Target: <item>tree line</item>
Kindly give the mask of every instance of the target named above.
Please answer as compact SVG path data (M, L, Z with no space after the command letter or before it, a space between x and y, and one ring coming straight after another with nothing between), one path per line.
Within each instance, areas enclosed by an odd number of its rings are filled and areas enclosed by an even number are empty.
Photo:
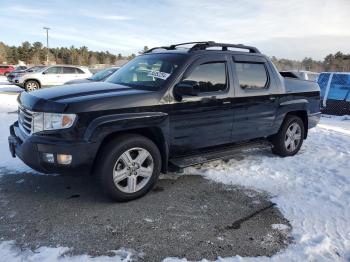
M27 41L18 46L9 46L0 41L0 64L4 63L11 64L18 64L20 60L27 64L42 64L46 62L48 53L49 58L49 62L54 62L57 64L70 64L88 66L98 64L115 64L117 60L130 60L136 56L134 53L129 56L124 56L121 54L116 55L111 53L108 51L92 51L87 48L89 47L83 46L78 48L73 46L69 47L70 48L65 47L49 48L49 52L47 52L47 48L40 42L30 43Z
M286 59L279 59L273 56L271 59L274 64L275 64L279 71L292 70L292 69L297 70L304 70L316 72L332 71L345 72L350 72L350 54L343 54L341 51L336 53L327 55L323 60L324 61L319 61L315 60L310 57L306 57L301 61Z
M119 60L129 60L135 57L137 55L133 54L124 57L122 54L115 55L107 51L90 51L87 46L77 47L72 46L68 48L66 47L49 48L49 61L59 64L69 64L89 66L97 64L114 64ZM336 53L327 55L322 61L315 60L310 57L306 57L301 61L286 59L279 59L273 56L272 61L280 71L293 69L313 71L317 72L328 71L350 71L350 54L343 54L341 51ZM47 51L46 47L40 42L30 43L27 41L18 46L9 46L0 41L0 64L4 63L11 64L17 64L20 60L27 64L42 64L46 61ZM149 49L145 46L139 53L140 54Z

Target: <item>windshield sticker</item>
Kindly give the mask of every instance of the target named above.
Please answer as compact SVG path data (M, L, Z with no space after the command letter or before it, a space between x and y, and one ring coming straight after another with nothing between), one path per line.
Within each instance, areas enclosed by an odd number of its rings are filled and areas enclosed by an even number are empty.
M170 74L163 72L153 70L149 72L147 76L149 76L157 78L164 80L166 80L170 75Z

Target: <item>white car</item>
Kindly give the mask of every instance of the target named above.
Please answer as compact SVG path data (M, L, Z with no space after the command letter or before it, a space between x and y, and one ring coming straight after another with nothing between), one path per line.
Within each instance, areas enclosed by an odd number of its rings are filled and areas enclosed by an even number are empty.
M62 85L66 82L71 80L88 78L93 75L88 68L84 67L68 65L56 65L52 66L48 66L41 70L34 72L28 73L24 75L20 75L13 80L13 83L23 88L27 91L32 91L43 87L52 86Z
M316 82L317 82L318 78L320 74L316 72L307 71L301 70L290 70L288 71L282 71L282 73L291 73L296 76L296 77L300 79L305 80ZM289 77L291 76L286 76Z

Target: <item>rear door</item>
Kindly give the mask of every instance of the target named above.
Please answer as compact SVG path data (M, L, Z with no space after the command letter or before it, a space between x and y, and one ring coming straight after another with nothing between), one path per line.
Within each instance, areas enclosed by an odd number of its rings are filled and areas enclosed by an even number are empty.
M276 96L277 85L273 80L272 70L265 57L260 56L248 55L234 55L233 57L235 78L235 94L236 96L233 103L233 110L234 120L232 132L232 141L234 142L262 137L270 135L274 132L273 126L278 105L278 99Z
M172 104L172 108L170 112L171 147L170 149L171 155L179 155L196 151L206 148L230 143L231 137L233 117L231 101L232 94L230 89L231 83L231 77L230 70L232 66L225 55L215 55L215 57L208 57L202 58L194 62L185 72L181 80L191 80L199 83L201 91L198 96L183 96L181 101L177 101Z
M63 67L63 74L61 80L61 84L63 84L71 80L73 80L77 78L76 69L75 67Z

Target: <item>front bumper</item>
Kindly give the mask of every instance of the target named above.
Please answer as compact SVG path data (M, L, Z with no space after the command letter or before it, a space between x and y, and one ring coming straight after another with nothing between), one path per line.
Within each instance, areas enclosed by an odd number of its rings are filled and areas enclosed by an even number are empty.
M10 136L8 137L9 147L12 156L20 158L25 164L37 171L48 174L67 174L71 175L86 174L90 174L92 170L93 165L98 148L98 143L64 141L45 136L35 135L27 136L19 127L17 121L14 124L10 126ZM67 154L72 155L72 162L68 165L62 165L57 163L57 154ZM43 153L52 153L55 157L55 163L48 163L43 160Z
M316 126L319 122L321 117L321 112L316 112L318 113L309 114L308 119L308 128L312 128Z
M7 81L11 83L14 81L15 77L11 76L7 76Z

